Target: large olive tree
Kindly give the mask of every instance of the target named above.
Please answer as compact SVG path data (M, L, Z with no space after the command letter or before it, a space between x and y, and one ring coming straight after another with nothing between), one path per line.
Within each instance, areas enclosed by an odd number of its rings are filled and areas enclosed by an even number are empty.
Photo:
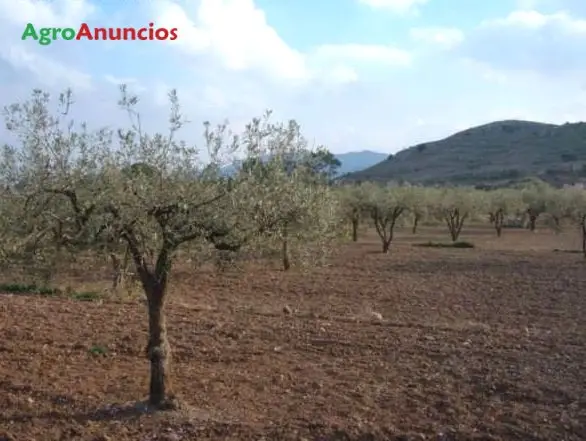
M170 354L164 310L172 265L180 248L191 250L204 248L185 245L197 243L218 244L234 242L246 243L266 240L266 234L289 222L293 212L322 221L320 215L330 208L327 202L315 213L316 200L311 191L319 186L301 173L288 174L286 179L259 179L255 173L241 173L228 177L221 174L220 159L239 151L252 158L269 153L275 155L304 149L306 145L300 142L297 124L271 124L267 118L254 120L241 137L231 135L225 125L214 127L204 123L203 141L208 154L207 163L202 160L195 146L179 141L176 137L184 122L176 92L170 92L169 134L150 134L145 131L137 110L138 100L122 86L119 104L131 120L129 128L114 131L106 129L92 131L84 124L76 126L70 116L72 99L70 91L61 95L58 108L52 113L50 96L36 89L28 101L8 106L5 110L6 126L19 142L5 147L0 165L0 180L12 206L1 209L11 222L3 221L2 256L11 258L32 248L55 256L54 249L112 251L107 245L122 242L127 247L148 302L149 335L146 351L150 364L149 403L155 407L163 407L170 403L171 393L168 369ZM279 195L287 195L287 205L280 202Z

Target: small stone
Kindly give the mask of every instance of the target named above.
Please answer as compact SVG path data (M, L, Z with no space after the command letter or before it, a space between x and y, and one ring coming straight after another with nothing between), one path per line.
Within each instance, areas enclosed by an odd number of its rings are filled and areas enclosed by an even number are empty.
M373 311L374 312L371 312L372 317L377 320L382 321L383 319L383 315L377 312Z

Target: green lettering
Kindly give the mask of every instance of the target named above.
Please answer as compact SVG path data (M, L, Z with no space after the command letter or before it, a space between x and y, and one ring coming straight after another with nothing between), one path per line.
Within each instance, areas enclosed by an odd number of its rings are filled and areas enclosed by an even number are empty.
M53 29L54 28L41 28L40 31L40 37L39 44L44 45L48 45L52 42L51 38L49 38L52 33Z
M70 40L74 39L76 35L76 31L74 29L70 28L63 28L61 32L61 37L65 40Z
M38 40L38 36L35 29L33 24L31 23L27 23L26 27L23 33L21 39L25 41L28 37L32 37L34 40Z

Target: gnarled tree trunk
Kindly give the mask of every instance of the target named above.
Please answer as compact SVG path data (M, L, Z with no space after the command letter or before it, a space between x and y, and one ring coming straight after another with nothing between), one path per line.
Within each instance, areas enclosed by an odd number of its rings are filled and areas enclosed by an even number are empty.
M150 363L149 404L156 408L169 408L171 404L169 366L171 359L171 353L167 335L166 323L164 311L167 284L172 262L171 256L175 246L170 242L165 242L158 255L154 270L150 268L145 260L145 254L139 250L135 237L127 233L127 240L133 260L148 302L149 335L145 353Z
M170 381L168 369L171 358L170 346L168 341L165 316L164 311L164 302L165 298L164 287L152 280L147 293L148 303L149 331L149 337L146 352L147 357L150 362L150 372L149 403L154 406L159 407L164 406L168 400L168 394L170 387Z

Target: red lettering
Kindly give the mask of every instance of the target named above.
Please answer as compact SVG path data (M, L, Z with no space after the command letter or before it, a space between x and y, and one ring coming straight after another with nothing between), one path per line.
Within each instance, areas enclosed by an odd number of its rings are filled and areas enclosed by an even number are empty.
M165 40L169 37L169 33L167 29L163 28L156 29L155 36L158 41Z
M108 31L108 39L111 40L120 40L122 39L121 30L120 28L109 28ZM115 34L113 33L116 32Z
M148 40L148 37L144 36L144 34L147 30L147 28L142 28L138 30L137 35L138 39L143 41Z
M154 38L154 28L153 30L154 23L150 22L152 23L149 23L149 40L153 40Z
M107 40L108 38L108 34L107 36L108 30L107 28L94 28L94 39L97 40Z
M170 30L170 40L173 41L177 39L178 38L178 34L177 33L178 29L176 28L174 28Z
M85 37L89 40L93 40L93 36L89 27L87 23L82 23L78 31L76 36L76 40L80 40Z
M123 31L123 39L126 40L136 40L136 32L134 28L124 28Z

